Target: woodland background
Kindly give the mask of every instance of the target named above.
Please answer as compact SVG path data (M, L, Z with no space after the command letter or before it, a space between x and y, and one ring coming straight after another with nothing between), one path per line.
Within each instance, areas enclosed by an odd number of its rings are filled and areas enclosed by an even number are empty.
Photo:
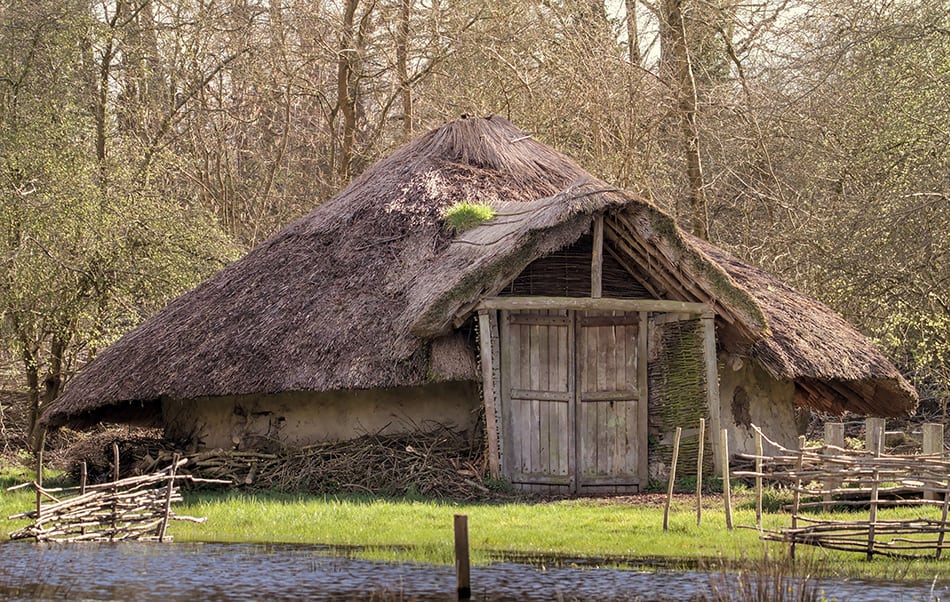
M0 0L0 390L0 431L3 447L22 444L36 416L84 361L183 291L331 196L368 166L414 135L464 114L505 116L539 140L568 154L597 176L650 198L695 231L828 304L873 338L919 388L924 412L938 412L950 398L950 14L946 0L270 0Z

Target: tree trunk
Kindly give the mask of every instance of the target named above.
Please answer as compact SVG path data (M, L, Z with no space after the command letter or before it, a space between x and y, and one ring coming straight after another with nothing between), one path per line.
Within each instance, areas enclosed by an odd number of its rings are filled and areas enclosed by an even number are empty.
M408 69L408 55L410 10L411 0L401 0L400 4L399 23L396 40L397 73L403 109L403 142L407 142L411 139L413 128L413 112L412 99Z
M28 391L29 420L27 432L35 449L36 440L35 436L39 422L41 407L41 397L39 387L39 369L36 354L29 344L27 339L21 332L19 336L20 352L20 358L22 362L27 383Z
M339 184L345 183L350 177L356 126L356 111L357 79L354 67L358 58L358 50L355 45L354 17L359 0L347 0L344 11L340 40L340 50L338 62L337 95L337 106L343 117L343 122L338 165Z
M640 65L641 60L641 56L639 44L639 37L637 15L637 0L625 0L626 16L626 25L628 37L628 55L630 63L635 66Z
M682 130L688 187L689 224L691 232L699 238L708 239L708 203L706 195L700 148L700 138L697 122L698 94L689 50L685 19L683 15L683 0L666 0L663 4L663 20L665 24L659 29L668 36L662 48L670 65L663 70L673 78L671 82Z

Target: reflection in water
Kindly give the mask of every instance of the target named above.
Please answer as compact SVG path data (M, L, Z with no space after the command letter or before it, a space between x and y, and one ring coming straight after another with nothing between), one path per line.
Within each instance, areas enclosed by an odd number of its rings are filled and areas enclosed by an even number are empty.
M0 600L134 600L167 602L201 600L399 600L438 601L454 599L454 568L450 566L370 561L333 555L327 548L316 546L217 544L156 544L138 543L54 545L25 543L0 545ZM687 571L625 570L569 567L545 568L527 564L500 562L471 569L474 600L690 600L708 592L709 575ZM827 599L865 601L880 600L888 602L949 599L950 591L945 585L932 589L932 584L876 583L853 581L821 581L819 588Z

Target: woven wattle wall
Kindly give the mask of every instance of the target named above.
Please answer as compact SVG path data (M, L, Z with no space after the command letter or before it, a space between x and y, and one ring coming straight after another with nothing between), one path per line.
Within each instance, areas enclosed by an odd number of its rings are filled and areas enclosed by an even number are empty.
M572 246L537 260L530 264L511 284L501 291L501 296L541 296L590 297L592 237L587 234ZM643 287L636 282L610 254L605 253L603 258L602 279L602 297L640 299L651 297Z
M699 443L699 419L707 417L707 384L703 340L703 325L701 320L693 319L655 325L651 330L648 372L649 402L649 450L650 478L663 482L667 480L672 457L672 448L676 426L683 428L677 467L677 481L695 477ZM709 443L712 433L707 419L704 452L704 474L711 474L713 470L713 455Z

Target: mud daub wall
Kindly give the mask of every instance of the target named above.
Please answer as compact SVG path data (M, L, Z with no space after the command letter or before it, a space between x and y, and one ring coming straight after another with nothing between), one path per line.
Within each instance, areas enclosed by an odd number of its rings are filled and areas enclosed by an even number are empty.
M266 450L283 446L298 447L320 442L343 441L374 433L392 434L416 431L434 423L451 427L457 430L471 430L475 426L480 400L476 383L469 381L453 381L415 387L315 393L304 392L203 398L191 400L162 400L165 437L194 449L215 449Z
M753 424L760 427L769 438L790 449L796 448L799 431L799 422L794 401L796 388L791 380L776 380L759 365L746 359L722 355L719 361L721 421L722 427L729 430L729 449L732 454L755 452ZM776 452L766 445L765 454Z

